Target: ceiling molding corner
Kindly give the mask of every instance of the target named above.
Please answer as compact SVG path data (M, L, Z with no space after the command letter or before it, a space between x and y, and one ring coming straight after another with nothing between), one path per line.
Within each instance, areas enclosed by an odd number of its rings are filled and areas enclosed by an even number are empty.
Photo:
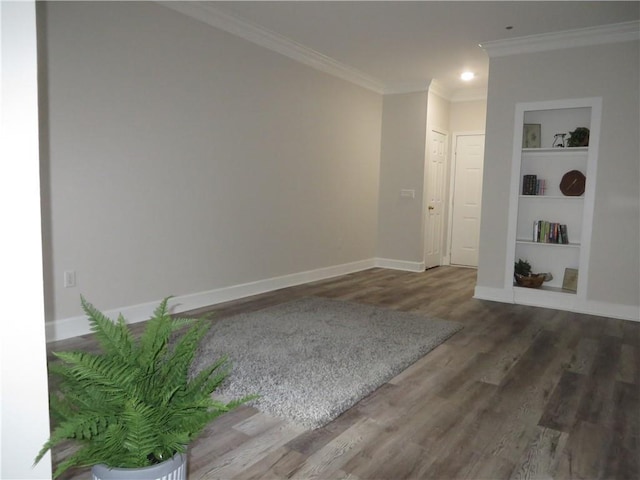
M484 42L480 45L487 53L490 58L527 53L538 52L595 45L640 40L640 20L621 23L597 26L551 33L518 37L510 39Z
M428 88L429 92L439 96L446 100L450 101L452 97L453 92L448 87L434 79L432 79L430 83Z
M290 39L223 11L206 2L191 2L157 1L157 3L214 27L239 37L323 72L350 82L379 94L385 93L385 85L378 80L322 54L304 46Z

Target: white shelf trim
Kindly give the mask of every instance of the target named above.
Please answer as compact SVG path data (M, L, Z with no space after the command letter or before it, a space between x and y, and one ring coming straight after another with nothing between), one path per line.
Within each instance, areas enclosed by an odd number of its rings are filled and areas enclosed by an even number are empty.
M536 199L543 200L541 199L552 200L584 200L584 195L576 196L570 196L548 195L519 195L519 199Z
M517 248L531 248L530 245L535 246L576 249L579 257L578 264L580 272L580 280L575 298L581 303L587 300L591 235L594 206L597 158L599 149L599 140L602 109L602 97L592 97L536 102L524 102L516 104L514 119L514 125L523 125L526 111L553 110L563 110L575 108L591 108L590 147L522 149L522 128L514 128L510 194L506 256L504 276L504 289L514 293L514 302L518 303L542 306L548 302L555 303L550 297L564 299L568 296L549 291L528 292L514 291L513 284L513 264ZM589 178L584 195L583 202L580 244L553 244L521 239L517 237L519 204L523 197L520 188L522 157L545 156L561 156L577 154L584 158ZM566 310L571 310L572 305L563 300L554 307ZM526 202L532 202L531 197L542 198L546 196L527 196ZM566 200L570 197L561 197L554 200Z
M568 153L587 152L590 147L586 146L584 147L561 147L563 148L558 147L554 148L523 148L521 152L526 153Z
M578 243L574 243L564 244L559 243L541 242L535 242L531 240L521 239L517 239L515 243L522 244L541 246L561 247L568 248L580 248L582 244Z
M560 287L553 287L547 286L543 285L535 290L538 292L567 295L575 295L576 293L575 291L567 290ZM525 289L530 291L532 289L528 287L525 287L515 284L513 286L515 292L519 291L515 289ZM525 292L526 295L530 292Z

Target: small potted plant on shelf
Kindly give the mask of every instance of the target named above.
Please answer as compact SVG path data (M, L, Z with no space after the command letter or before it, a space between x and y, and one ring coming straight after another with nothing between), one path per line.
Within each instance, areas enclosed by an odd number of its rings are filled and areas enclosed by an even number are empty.
M514 277L517 285L532 288L537 288L541 286L543 282L550 278L550 274L540 273L538 274L532 273L532 269L530 263L526 260L519 259L514 265Z
M50 401L50 407L54 429L36 458L36 464L47 451L70 439L79 447L58 465L54 473L54 479L71 467L92 466L93 479L156 479L161 478L186 479L186 448L214 418L256 397L251 396L225 403L212 398L212 394L230 373L227 358L220 358L198 373L192 372L191 368L199 343L210 327L211 321L171 317L167 307L168 297L161 302L139 338L135 338L121 315L115 323L81 297L81 303L102 350L96 353L74 351L53 353L59 360L49 365L54 387Z
M590 130L585 127L577 127L573 132L569 132L568 147L584 147L589 145Z

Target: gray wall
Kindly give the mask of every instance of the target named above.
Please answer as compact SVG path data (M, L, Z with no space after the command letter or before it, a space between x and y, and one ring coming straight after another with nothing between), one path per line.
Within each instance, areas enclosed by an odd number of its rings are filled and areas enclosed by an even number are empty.
M638 41L512 56L492 58L488 97L483 201L478 286L504 288L505 261L514 112L516 103L570 98L603 97L602 122L591 252L590 274L587 296L589 300L625 305L638 305L640 288L640 199L639 96L638 91L640 54Z
M39 5L39 29L41 38L43 173L47 316L51 320L78 315L81 293L103 310L155 301L168 294L183 295L376 257L377 222L382 97L213 28L154 3L49 3ZM66 289L61 286L64 270L76 270L78 287Z
M423 260L423 186L426 125L432 100L427 92L382 96L317 71L154 3L46 3L39 4L41 142L45 278L47 320L78 316L80 292L104 310L156 301L167 294L185 295L376 258L419 263ZM516 102L603 95L603 121L589 293L589 299L622 304L638 304L638 45L630 43L492 59L489 102L479 286L503 287L513 113ZM458 104L450 105L449 134L464 124ZM77 271L78 288L65 289L61 286L65 269ZM401 188L416 189L413 201L399 196ZM612 249L612 231L619 240Z
M423 192L428 92L423 92L402 94L384 95L383 107L381 146L379 219L377 256L386 259L410 262L423 262L422 230ZM400 197L401 189L415 189L415 198Z
M475 101L457 102L450 103L450 118L449 127L452 134L468 132L484 132L486 125L486 120L487 100L473 100Z

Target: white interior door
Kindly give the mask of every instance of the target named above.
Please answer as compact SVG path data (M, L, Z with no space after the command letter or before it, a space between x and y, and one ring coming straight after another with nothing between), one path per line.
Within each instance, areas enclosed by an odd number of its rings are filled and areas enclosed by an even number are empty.
M454 184L453 189L452 227L451 236L451 264L477 267L478 263L479 235L481 208L482 185L484 153L484 134L456 135Z
M443 215L443 201L447 153L447 135L434 130L430 134L429 140L430 144L429 155L427 160L426 183L427 208L425 222L425 268L430 268L441 265L442 257L441 247L442 243Z

